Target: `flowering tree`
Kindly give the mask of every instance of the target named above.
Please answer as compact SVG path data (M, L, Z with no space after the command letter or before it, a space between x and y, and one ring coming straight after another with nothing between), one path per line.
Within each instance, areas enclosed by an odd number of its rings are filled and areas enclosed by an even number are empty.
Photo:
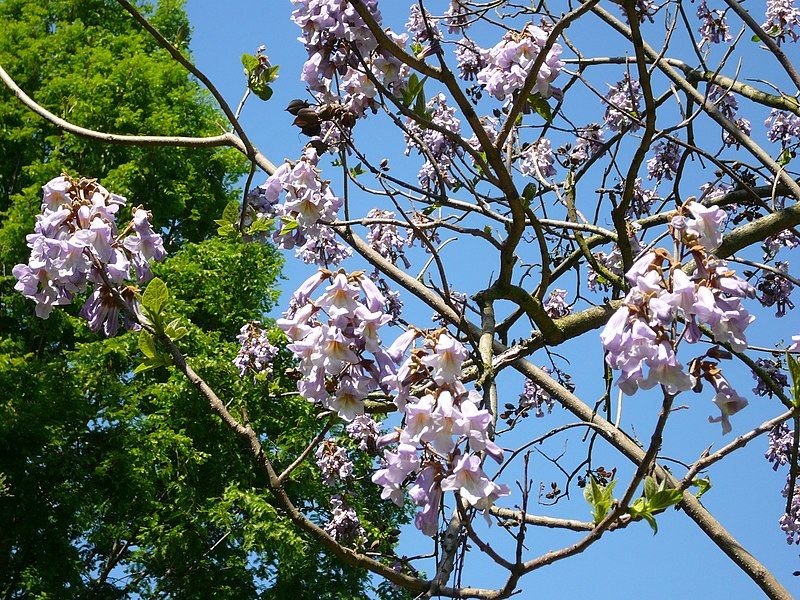
M792 315L791 253L800 245L800 186L791 167L800 138L800 76L785 52L800 35L800 11L790 2L770 2L761 16L732 0L716 6L626 0L615 7L589 0L581 4L449 1L412 4L405 24L384 22L377 0L293 0L293 18L307 56L299 77L309 92L286 107L307 145L277 167L254 146L238 119L250 95L268 102L278 81L266 47L242 58L248 86L237 110L129 1L117 0L172 56L209 88L231 123L231 132L204 138L120 135L83 128L41 108L1 69L2 80L28 107L65 130L112 144L231 146L252 164L242 202L230 205L219 220L219 235L282 248L317 271L298 286L278 323L296 360L297 392L329 419L303 450L289 460L272 452L244 411L210 386L181 350L182 322L168 319L170 290L149 268L166 253L149 220L158 206L134 208L130 222L117 222L123 199L93 180L66 174L45 183L29 261L14 268L18 288L45 319L55 307L79 301L91 328L113 336L122 326L139 331L140 371L165 367L184 373L251 456L277 508L346 564L368 570L413 595L502 599L515 593L533 571L582 552L609 534L644 521L656 531L660 513L676 506L770 598L791 598L784 586L698 500L711 486L706 470L761 436L769 443L766 459L786 472L786 510L779 523L790 542L800 542L800 488L797 484L800 404L799 328L753 343L753 322ZM355 457L374 456L372 479L386 502L415 505L418 534L432 538L432 569L423 575L413 558L376 550L347 494ZM716 436L732 432L754 394L774 406L772 417L711 452L673 458L664 449L680 451L681 434L667 435L676 411L712 401ZM236 365L244 378L266 377L277 350L261 331L243 323ZM285 486L313 461L330 489L330 507L312 513L294 504ZM569 370L591 346L601 351L602 398L582 398ZM537 556L525 544L537 526L579 532L577 541ZM500 588L485 589L462 567L477 554L506 574ZM621 420L625 396L651 409L643 442ZM404 145L407 161L366 151L362 140L376 130ZM528 466L534 453L547 457L561 475L544 490L533 485ZM489 272L472 272L469 290L450 285L460 262L492 255ZM574 498L576 487L584 490L574 509L591 513L589 521L543 515L544 507ZM539 448L578 430L584 445L553 458ZM541 420L558 405L578 420L542 431ZM414 301L434 311L434 325L409 318L403 304ZM616 35L611 56L583 39ZM734 382L743 368L756 379L752 393ZM599 465L600 445L618 453L612 464ZM415 161L416 178L397 165ZM346 424L338 435L329 434L334 421ZM254 186L258 168L268 176Z

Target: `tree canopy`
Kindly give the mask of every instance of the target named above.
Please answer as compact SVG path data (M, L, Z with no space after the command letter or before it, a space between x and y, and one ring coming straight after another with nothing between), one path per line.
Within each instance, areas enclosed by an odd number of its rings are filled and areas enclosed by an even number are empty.
M279 348L285 340L264 316L276 302L282 259L273 247L217 237L215 219L242 193L235 185L244 171L244 160L232 150L108 146L70 135L27 111L11 94L0 92L0 371L0 595L5 598L120 598L124 597L227 598L361 598L371 584L363 572L340 565L307 536L295 530L278 509L237 444L204 407L203 399L183 376L161 370L132 375L138 363L138 337L134 332L104 340L86 329L76 311L59 312L42 322L15 290L11 268L27 254L25 238L39 210L42 182L61 174L89 173L130 200L123 212L139 204L151 211L171 256L154 271L171 289L170 318L179 318L196 364L219 389L235 397L279 457L288 463L315 436L318 420L311 404L293 394L296 382L287 374L293 360L283 349L274 360L270 381L241 378L233 361L240 347L236 337L244 323L255 322ZM98 0L0 1L0 63L40 105L85 127L134 134L209 135L219 133L223 118L197 83L153 39L113 3ZM388 547L402 511L378 503L376 490L353 484L354 502L374 518L375 537ZM186 51L191 31L181 2L162 1L147 15L174 44ZM286 481L289 495L310 510L328 504L330 493L315 470L303 468Z

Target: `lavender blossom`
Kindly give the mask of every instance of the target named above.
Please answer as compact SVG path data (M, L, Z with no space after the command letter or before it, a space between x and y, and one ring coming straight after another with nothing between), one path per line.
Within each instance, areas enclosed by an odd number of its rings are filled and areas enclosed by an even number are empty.
M471 81L475 80L479 72L487 66L486 60L484 58L486 51L477 46L474 42L466 38L463 38L456 42L454 51L456 59L456 63L459 70L459 74L461 78L467 81Z
M664 179L672 180L678 169L680 158L680 147L674 141L660 142L656 147L655 154L647 163L648 175L648 179L655 179L659 182Z
M794 0L767 0L766 11L766 21L762 24L762 28L771 36L774 37L779 45L789 37L795 43L800 37L796 28L800 27L800 10L795 7Z
M544 30L529 23L521 32L509 32L493 47L483 52L483 56L486 66L477 75L477 80L489 94L500 100L506 100L523 87L528 74L545 45L548 37ZM555 43L550 49L538 72L537 80L530 93L539 95L543 98L548 98L559 91L550 84L558 77L564 64L559 58L563 50L560 44Z
M758 358L756 362L757 365L766 372L770 380L782 390L788 386L788 379L785 372L783 362L779 359ZM763 378L753 371L753 377L756 381L756 387L752 389L755 395L772 397L774 392L765 382Z
M769 128L767 134L767 138L772 142L780 142L783 149L797 144L800 140L800 117L776 109L772 109L769 116L765 121L765 126Z
M271 373L271 364L279 350L269 342L267 331L261 328L258 323L248 323L243 325L237 338L241 346L233 363L238 369L241 378L249 372L256 374L264 372Z
M638 118L640 114L641 92L639 82L630 78L629 74L626 73L623 79L611 88L605 97L605 101L608 105L605 114L605 123L611 131L618 132L629 127L631 132L636 132L639 128Z
M701 0L698 5L697 11L697 15L702 23L698 29L701 39L700 47L706 45L724 43L732 40L727 22L723 11L717 9L709 10L705 0Z
M331 518L323 527L325 531L329 535L336 541L342 544L354 546L360 546L364 541L366 537L366 532L361 525L355 510L347 505L341 495L336 494L331 497Z
M762 294L758 298L761 303L767 307L776 306L776 317L781 317L785 316L787 308L794 309L794 304L790 299L790 295L795 286L786 276L770 271L766 271L761 276L755 288ZM776 262L775 265L777 270L784 275L788 275L788 262Z
M326 440L315 450L316 463L321 472L322 478L324 483L329 486L333 486L339 481L344 481L352 477L354 465L349 459L347 455L346 450L331 440Z
M537 179L544 179L556 176L556 170L553 165L555 161L550 140L546 138L542 137L534 143L529 145L522 153L522 160L520 164L520 172L525 176Z
M564 317L571 314L571 308L566 301L567 291L560 289L553 289L546 301L543 303L543 307L546 313L553 319Z
M359 415L346 426L346 431L351 438L358 442L358 448L363 451L367 451L371 448L375 448L377 439L380 434L380 425L368 415Z

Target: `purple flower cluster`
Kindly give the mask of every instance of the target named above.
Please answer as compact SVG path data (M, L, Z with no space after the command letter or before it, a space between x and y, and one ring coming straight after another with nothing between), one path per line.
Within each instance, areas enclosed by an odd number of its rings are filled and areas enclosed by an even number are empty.
M526 379L523 386L523 390L519 399L519 405L521 409L527 409L534 408L536 418L541 418L545 416L544 408L546 407L548 414L552 412L555 402L553 397L532 380ZM542 367L546 372L551 373L550 368Z
M332 440L325 440L320 445L315 452L316 463L321 472L323 482L330 486L335 485L337 481L343 481L352 478L354 465L347 455L346 449L338 445Z
M768 436L768 448L765 454L765 458L772 464L773 470L777 471L781 467L790 463L791 452L793 441L793 432L784 422L771 430Z
M763 272L755 288L761 293L758 297L759 301L766 307L776 306L776 317L782 317L786 315L787 308L794 309L794 304L790 298L791 293L795 287L791 280L781 274L771 271ZM776 262L775 265L777 270L785 275L788 275L788 262Z
M401 234L396 224L387 223L372 223L367 226L367 232L366 237L372 248L376 250L380 255L395 264L399 258L407 268L412 266L405 255L405 247L408 241L406 237ZM392 220L396 218L394 212L378 209L371 209L367 214L368 219Z
M271 364L278 352L277 348L271 344L268 338L268 332L257 323L246 323L241 329L237 339L241 345L241 347L232 363L238 368L241 378L251 371L254 375L264 372L271 372Z
M399 61L379 48L376 40L351 3L344 0L291 0L296 7L291 18L302 30L300 41L304 44L308 57L302 69L301 78L317 96L324 103L339 102L357 116L362 116L367 108L374 108L377 91L366 70L385 87L396 92L403 86L407 68ZM367 0L363 3L379 24L382 19L376 0ZM396 44L404 47L408 36L395 34L387 29L385 34ZM334 78L338 79L339 89L344 95L340 97L331 90Z
M379 329L390 321L391 317L385 313L386 300L370 278L361 271L347 276L344 271L334 272L321 270L301 285L294 295L295 307L276 322L292 343L287 346L300 362L300 370L304 377L298 382L298 391L304 397L338 413L345 420L350 421L364 413L364 399L369 392L380 389L389 392L385 379L390 378L396 370L396 363L381 346ZM320 297L312 301L310 297L325 282L330 282Z
M765 122L765 126L769 128L767 134L767 138L772 142L780 142L782 147L785 148L792 146L800 141L800 117L773 108Z
M355 417L346 427L347 434L354 440L358 442L359 449L363 451L367 451L375 447L378 438L380 434L380 425L368 415L364 414Z
M469 9L463 4L462 0L450 0L450 4L444 15L448 28L449 33L454 34L463 34L470 24L469 19Z
M15 265L12 272L18 280L14 288L36 303L36 315L46 319L54 306L70 304L76 295L84 292L90 282L94 288L80 312L94 331L103 330L107 336L114 336L118 330L121 312L117 297L121 297L133 311L138 311L134 287L124 285L131 279L140 284L151 279L150 262L162 260L166 255L161 236L152 230L150 213L140 206L132 210L132 220L119 232L117 224L117 212L126 202L125 198L109 192L94 180L84 179L77 180L63 174L43 186L43 200L33 233L26 237L31 251L28 263Z
M707 208L695 202L688 202L673 220L672 227L677 240L690 248L697 266L691 278L682 270L678 261L663 249L649 252L636 261L626 276L632 287L625 299L625 304L611 317L601 335L609 366L621 372L616 382L624 393L631 395L638 389L648 389L660 383L672 394L696 387L701 376L710 382L716 391L714 401L721 409L721 416L711 421L722 423L724 433L731 429L727 418L745 406L746 402L730 385L717 369L708 363L694 363L697 369L704 368L704 372L685 373L676 353L678 342L695 343L701 338L700 324L708 326L715 341L728 344L739 352L746 347L745 330L753 319L742 304L742 299L755 297L755 290L728 268L726 263L706 254L721 243L721 227L725 220L725 212L716 207ZM673 339L672 332L680 315L685 323L683 331Z
M484 56L485 51L476 45L473 41L463 37L461 40L457 41L454 50L456 62L460 77L467 81L475 80L479 72L487 66Z
M705 0L701 0L697 9L697 15L701 22L701 24L698 30L701 38L700 48L704 45L717 44L730 41L732 37L723 11L716 9L710 10Z
M554 166L555 160L550 139L543 137L533 143L528 145L521 154L520 171L524 176L530 177L538 180L550 178L556 175L556 170Z
M462 383L462 365L468 353L461 343L442 330L426 333L410 328L388 349L388 354L399 360L408 352L408 357L401 365L394 380L396 403L405 416L403 428L381 438L379 445L398 444L395 451L385 450L382 468L373 475L372 481L383 487L382 496L402 505L404 483L413 479L414 483L409 492L412 501L421 508L416 518L416 526L427 535L435 535L438 530L438 516L443 491L455 491L472 506L484 510L498 498L510 493L507 487L492 482L481 468L481 452L501 462L503 451L490 438L491 415L485 410L478 408L482 397L475 391L467 391ZM432 383L420 397L414 395L412 384ZM423 346L409 350L416 340L422 338ZM469 453L461 445L469 443Z
M597 154L603 146L605 139L604 133L601 124L593 123L577 130L577 138L569 157L571 165L581 165Z
M633 132L639 129L638 117L640 116L641 91L639 82L633 79L626 73L623 79L611 87L604 100L608 104L605 114L605 123L611 131L618 132L626 128Z
M315 148L308 147L299 161L293 163L288 161L283 164L259 187L253 207L258 213L277 220L277 226L272 238L276 245L284 249L296 248L296 256L305 262L325 267L338 264L353 253L350 249L337 241L332 229L325 223L334 221L343 203L331 190L328 182L321 179L317 166L319 158ZM279 203L282 195L285 202Z
M776 38L778 44L786 41L787 37L796 42L800 37L795 28L800 28L800 10L795 5L794 0L767 0L766 7L766 20L762 27L768 34Z
M768 442L768 448L764 457L772 464L773 470L777 471L781 467L790 464L793 444L793 431L785 424L779 424L769 433ZM794 488L794 493L789 506L789 511L780 517L779 524L786 536L788 544L800 544L800 485L796 482ZM789 493L791 472L788 472L786 483L782 491L782 496L786 499Z
M744 134L749 136L751 132L751 123L748 119L738 116L739 105L737 97L734 93L716 85L710 85L708 93L709 100L715 103L717 109L727 118ZM723 143L727 146L739 145L737 141L729 131L723 131Z
M773 236L770 236L764 240L763 247L765 256L765 260L769 260L775 257L781 249L785 248L790 250L800 247L800 238L790 229L786 229Z
M477 73L477 80L489 94L500 100L504 100L513 96L515 92L522 88L529 73L547 41L547 33L539 27L529 24L520 32L515 31L509 32L493 47L482 52L486 66ZM544 99L561 92L551 85L559 75L564 64L560 59L563 49L560 44L555 43L549 51L538 72L536 83L531 90L531 94L538 94Z
M426 156L426 160L419 172L418 178L422 187L426 189L431 189L437 185L440 177L448 184L456 182L450 170L454 157L462 154L462 149L449 137L437 130L427 128L410 118L406 122L407 131L404 135L407 147L405 153L408 157L413 147ZM448 105L445 95L440 93L432 97L426 104L426 110L430 116L430 120L435 124L458 136L461 130L460 120L455 116L456 110ZM431 159L436 163L432 164Z
M757 366L764 370L768 375L772 382L782 389L785 389L788 385L788 379L783 367L783 362L778 358L773 359L765 358L759 358L756 362ZM763 378L753 371L753 377L756 381L756 386L752 391L759 396L773 396L773 390L765 382Z
M664 179L672 180L678 169L681 154L679 145L672 141L658 143L655 150L655 154L647 163L648 179L655 179L659 182Z
M420 9L418 4L414 3L410 9L409 21L406 24L406 28L411 35L411 39L418 44L423 44L431 42L438 43L442 38L442 34L438 27L439 20L432 18L428 12L423 13Z
M653 203L658 197L656 190L643 189L643 182L641 178L635 178L634 187L629 208L627 214L628 218L641 218L646 215L650 214ZM621 181L616 187L621 195L624 187Z
M553 289L550 294L543 304L543 307L546 313L553 319L564 317L571 313L571 307L566 301L567 291L560 289Z
M331 502L332 511L330 520L324 525L324 529L333 539L342 544L357 546L361 545L366 537L366 533L359 520L357 514L353 508L347 505L341 495L332 495Z

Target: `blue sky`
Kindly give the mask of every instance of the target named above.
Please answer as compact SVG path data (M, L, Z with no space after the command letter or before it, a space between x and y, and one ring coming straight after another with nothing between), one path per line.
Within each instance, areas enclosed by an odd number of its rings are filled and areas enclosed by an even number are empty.
M651 598L726 597L731 600L759 597L759 591L686 516L671 510L658 517L659 533L655 537L644 522L608 536L579 556L544 568L523 578L521 598L590 596L599 599L646 597ZM208 74L232 105L238 104L245 84L239 57L264 43L272 63L282 65L274 96L267 104L251 98L241 120L252 139L273 162L297 157L305 142L283 109L291 99L307 97L298 77L305 53L297 39L298 29L290 20L291 2L189 0L187 6L194 29L192 48L197 65ZM776 523L783 509L783 472L774 473L763 458L767 440L761 438L710 470L713 488L702 500L721 522L794 593L800 586L791 573L800 567L797 548L788 546ZM726 444L732 437L722 438L719 427L706 421L714 412L707 394L679 396L677 403L689 407L674 414L665 433L664 454L691 462L708 446ZM590 404L601 396L602 350L595 332L556 349L572 360L568 369L577 385L577 393ZM453 288L472 293L485 283L496 266L496 257L464 242L454 244L444 253ZM414 180L419 163L417 157L404 158L402 136L371 120L357 128L363 149L374 158L389 157L395 174ZM783 411L777 402L753 396L751 374L735 363L726 366L726 373L752 405L733 418L734 436ZM655 394L641 394L625 400L622 424L647 441L660 403ZM749 334L752 342L770 345L800 331L797 318L791 313L780 322L753 307L759 319ZM572 33L588 51L611 53L619 38L596 20L590 20ZM540 420L532 419L503 444L512 447L573 419L557 406L552 415ZM528 558L577 540L579 535L535 528L528 533ZM576 487L572 500L553 507L535 506L537 514L590 519L589 509ZM488 588L501 583L500 575L491 563L476 560L465 573L464 583ZM631 467L619 456L600 443L594 464L620 468L623 486ZM411 528L405 531L400 551L409 555L429 551L432 542ZM551 455L566 449L574 464L582 459L579 433L542 448ZM311 270L287 254L285 298ZM752 46L742 65L756 75L780 79L780 75L758 57ZM407 19L407 3L381 2L385 20L397 28ZM558 478L545 458L534 456L531 463L533 480L546 483ZM431 310L407 298L407 318L424 326L430 323ZM516 401L522 381L511 374L501 384L501 403ZM603 109L588 93L578 99L586 105L586 122L599 119ZM363 215L376 201L362 194L354 196L354 209ZM505 549L509 548L508 537L497 525L487 533ZM765 115L758 113L752 119L756 130ZM345 268L358 269L362 265L355 259ZM685 51L686 40L676 42L676 49ZM605 92L603 73L595 82ZM335 168L324 174L337 182ZM536 364L546 364L546 357L534 356ZM696 189L701 180L686 182Z

